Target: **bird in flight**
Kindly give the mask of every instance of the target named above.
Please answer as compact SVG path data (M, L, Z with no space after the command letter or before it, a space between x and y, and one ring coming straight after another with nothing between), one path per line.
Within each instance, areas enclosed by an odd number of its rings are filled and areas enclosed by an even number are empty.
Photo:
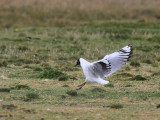
M76 86L80 88L77 89L81 89L86 83L87 82L91 82L98 83L104 85L109 83L110 82L103 79L106 77L107 77L115 72L124 66L131 56L132 51L132 47L129 45L128 45L111 54L107 55L102 59L98 61L93 62L91 63L86 60L82 58L79 58L77 61L76 66L79 65L80 65L86 78L84 83L80 85Z

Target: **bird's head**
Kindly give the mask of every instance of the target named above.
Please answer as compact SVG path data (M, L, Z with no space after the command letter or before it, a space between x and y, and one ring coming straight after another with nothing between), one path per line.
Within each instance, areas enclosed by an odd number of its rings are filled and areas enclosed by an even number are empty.
M80 64L80 57L77 61L76 65L75 66L81 65Z

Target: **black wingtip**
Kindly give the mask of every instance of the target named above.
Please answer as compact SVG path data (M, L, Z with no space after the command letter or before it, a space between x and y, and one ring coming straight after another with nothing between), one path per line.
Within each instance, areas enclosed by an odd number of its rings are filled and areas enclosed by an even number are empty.
M132 56L133 52L133 48L130 44L128 45L131 49L129 50L131 50L127 61L129 61L129 60Z

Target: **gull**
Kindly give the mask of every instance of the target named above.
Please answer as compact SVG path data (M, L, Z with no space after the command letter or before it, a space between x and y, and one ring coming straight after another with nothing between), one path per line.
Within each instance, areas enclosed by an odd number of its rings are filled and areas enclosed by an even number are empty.
M109 76L124 66L131 56L132 50L132 46L128 45L111 54L107 55L102 59L98 61L93 62L91 63L86 60L82 58L79 58L75 66L80 65L86 78L84 83L80 85L76 86L80 88L77 89L81 89L86 83L86 82L90 82L97 83L104 85L109 83L110 82L103 79Z

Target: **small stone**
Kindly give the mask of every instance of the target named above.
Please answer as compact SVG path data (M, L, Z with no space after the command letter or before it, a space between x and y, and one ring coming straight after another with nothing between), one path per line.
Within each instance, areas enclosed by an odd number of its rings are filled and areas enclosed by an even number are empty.
M50 81L50 79L45 79L42 81L46 82Z
M5 80L8 80L9 78L3 75L0 77Z

